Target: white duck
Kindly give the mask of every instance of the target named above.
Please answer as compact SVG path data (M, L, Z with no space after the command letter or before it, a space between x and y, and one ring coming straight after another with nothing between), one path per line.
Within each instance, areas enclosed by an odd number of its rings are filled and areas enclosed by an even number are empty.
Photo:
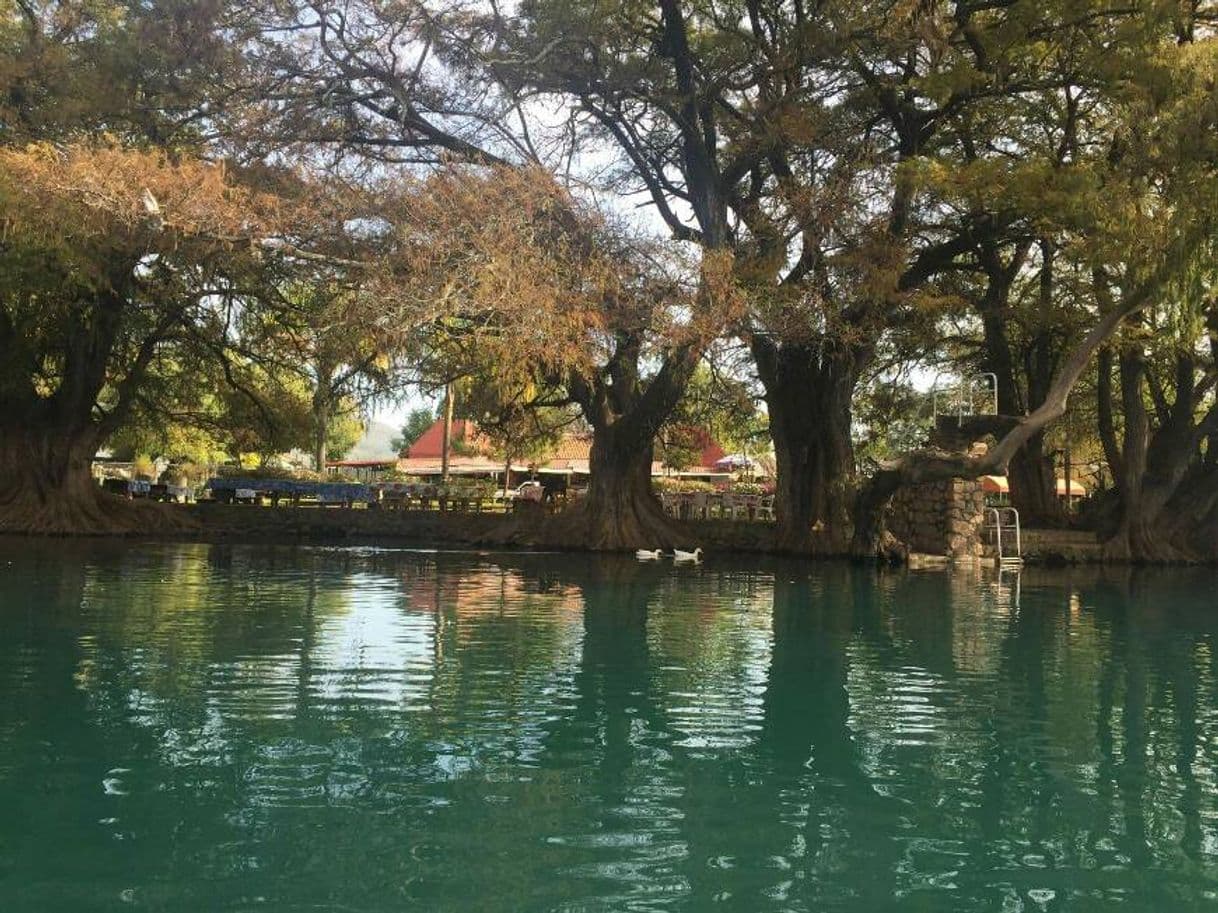
M636 557L638 560L645 561L659 560L662 556L662 552L660 549L650 550L640 549L636 551Z
M678 549L674 549L673 554L674 562L681 563L697 563L701 562L703 553L701 548L699 547L691 552Z

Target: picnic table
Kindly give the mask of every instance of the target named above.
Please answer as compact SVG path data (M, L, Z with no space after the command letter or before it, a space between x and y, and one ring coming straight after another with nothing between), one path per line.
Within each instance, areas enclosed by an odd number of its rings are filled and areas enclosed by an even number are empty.
M451 509L481 512L485 501L492 500L491 496L479 489L463 486L413 482L379 482L372 485L381 505L389 509L415 509L430 510L433 505L443 513Z
M154 485L149 480L129 479L111 477L107 477L101 480L102 489L129 498L146 498L150 496Z
M373 491L368 485L357 483L333 482L317 482L305 480L279 479L260 479L244 477L216 477L209 480L206 487L212 492L215 499L225 503L256 503L267 496L276 507L285 498L295 505L305 498L314 498L321 506L334 505L349 507L356 503L371 503L374 499Z

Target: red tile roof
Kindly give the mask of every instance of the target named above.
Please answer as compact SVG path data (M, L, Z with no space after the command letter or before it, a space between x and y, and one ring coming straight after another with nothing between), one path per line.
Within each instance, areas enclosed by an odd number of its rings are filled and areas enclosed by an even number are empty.
M443 419L437 419L408 449L406 456L412 459L438 459L442 458L443 440ZM467 451L471 450L482 455L488 455L491 448L489 442L479 434L476 424L470 420L456 419L452 423L451 439L454 443L459 442Z
M565 435L558 443L548 458L552 461L557 460L572 461L586 461L590 459L591 438L580 435Z

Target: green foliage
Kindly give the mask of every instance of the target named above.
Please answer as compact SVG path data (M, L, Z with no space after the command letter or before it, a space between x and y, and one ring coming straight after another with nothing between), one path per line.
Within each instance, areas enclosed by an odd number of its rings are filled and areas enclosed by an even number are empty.
M145 455L139 455L133 462L132 472L135 479L146 480L150 481L155 479L157 475L156 467L152 459Z
M755 394L747 381L739 377L739 371L725 371L723 366L704 361L697 367L680 401L661 430L658 440L658 451L666 465L681 470L695 464L708 436L729 453L739 452L760 453L769 450L768 423L765 413L758 408Z
M476 421L479 434L490 446L491 454L502 460L537 460L551 453L575 420L569 408L546 405L546 394L533 383L515 381L488 372L467 377L461 385L458 400L461 415Z
M657 443L657 455L667 468L677 471L684 471L698 463L706 433L696 426L678 424L670 422L662 431Z
M362 437L365 429L364 422L354 408L349 407L345 410L341 411L327 423L326 456L328 460L341 460L352 450Z
M904 382L876 381L860 389L854 401L856 458L862 461L881 462L926 446L932 426L931 406L929 395Z
M129 459L142 454L201 465L214 465L224 461L227 455L226 447L205 429L170 420L159 415L140 415L121 428L110 440L110 449L118 460Z
M229 478L245 478L261 480L321 481L336 480L333 476L319 473L308 469L297 467L273 466L245 467L234 465L220 466L217 473L220 477Z
M720 489L712 483L699 480L664 477L653 478L653 488L660 492L685 493L714 493Z
M731 492L738 494L761 495L769 493L772 489L765 484L756 482L733 482L730 487Z
M420 484L423 480L419 477L397 469L393 469L385 473L382 477L382 481L408 484Z
M437 486L436 491L438 496L454 499L475 499L484 500L492 498L497 490L495 484L487 480L460 480Z
M193 115L219 86L236 79L241 66L240 41L234 29L223 40L219 26L235 29L226 4L197 0L147 3L136 0L21 0L0 10L0 135L5 143L18 144L46 139L65 140L105 130L127 139L151 140L179 148L199 142L198 124Z
M393 439L392 446L396 451L402 453L409 449L431 426L437 417L431 410L424 408L416 408L410 412L399 436Z
M217 414L210 418L233 457L239 460L242 454L254 454L264 464L276 455L295 449L308 450L311 438L312 419L307 389L304 382L295 375L269 372L255 364L242 369L237 385L220 389Z

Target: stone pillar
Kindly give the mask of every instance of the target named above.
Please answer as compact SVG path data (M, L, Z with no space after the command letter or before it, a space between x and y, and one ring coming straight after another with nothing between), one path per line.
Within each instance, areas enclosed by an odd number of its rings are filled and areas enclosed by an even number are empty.
M949 481L926 483L902 488L894 498L889 515L889 528L894 535L906 543L912 551L941 556L957 561L974 561L982 555L982 530L984 523L984 494L979 480L954 479Z

